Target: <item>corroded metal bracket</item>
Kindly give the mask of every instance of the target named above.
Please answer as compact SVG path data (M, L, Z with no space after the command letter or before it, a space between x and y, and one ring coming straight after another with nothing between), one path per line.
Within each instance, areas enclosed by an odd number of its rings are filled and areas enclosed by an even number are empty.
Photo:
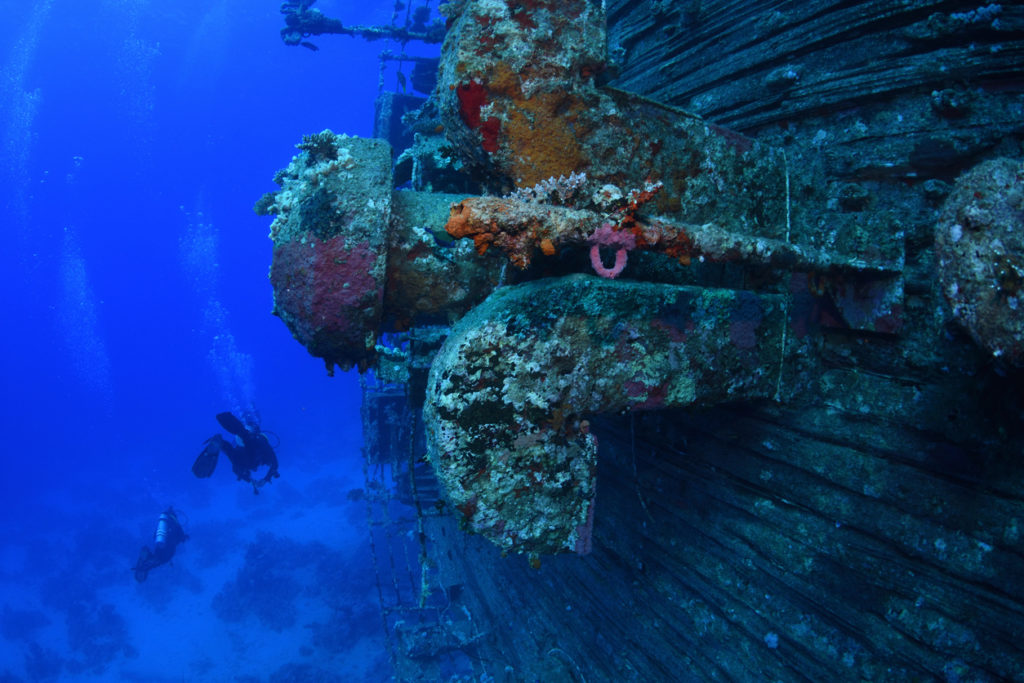
M786 303L784 296L609 280L585 274L501 288L464 318L453 329L431 367L424 412L429 456L453 504L461 511L471 528L498 544L504 551L546 554L568 551L585 553L590 549L594 506L597 442L587 423L587 416L620 411L707 405L776 396L789 360L799 347L787 333Z

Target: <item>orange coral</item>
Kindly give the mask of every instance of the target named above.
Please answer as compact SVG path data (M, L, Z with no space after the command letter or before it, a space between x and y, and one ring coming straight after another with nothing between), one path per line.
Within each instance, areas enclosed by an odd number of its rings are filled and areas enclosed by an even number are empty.
M585 131L578 130L580 113L586 109L582 99L564 91L535 93L529 97L525 96L520 85L520 77L504 63L497 63L486 85L489 92L493 94L495 106L503 110L499 114L504 120L501 127L504 149L511 151L508 169L519 187L529 187L547 178L566 175L585 167L586 159L579 140L585 136Z
M494 240L497 228L492 226L494 230L488 230L475 214L470 205L464 202L452 203L449 218L445 226L446 231L456 239L466 237L473 239L477 252L482 255L487 251L490 245Z

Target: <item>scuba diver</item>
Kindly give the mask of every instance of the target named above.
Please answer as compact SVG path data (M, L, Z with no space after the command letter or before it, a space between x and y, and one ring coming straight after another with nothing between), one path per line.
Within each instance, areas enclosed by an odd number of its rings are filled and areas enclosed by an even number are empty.
M147 545L141 548L136 564L132 569L136 580L141 583L147 578L149 572L156 567L170 562L178 545L188 538L177 518L177 514L172 507L168 507L159 517L155 534L155 542L152 551Z
M207 439L204 447L192 466L192 472L198 478L209 478L216 468L219 454L223 452L228 458L237 479L251 483L255 494L259 494L259 488L268 483L274 478L279 477L277 456L266 435L259 429L258 425L247 425L229 411L216 415L216 419L224 429L236 437L236 442L232 443L218 434ZM265 465L268 469L264 476L254 481L252 477L254 472Z

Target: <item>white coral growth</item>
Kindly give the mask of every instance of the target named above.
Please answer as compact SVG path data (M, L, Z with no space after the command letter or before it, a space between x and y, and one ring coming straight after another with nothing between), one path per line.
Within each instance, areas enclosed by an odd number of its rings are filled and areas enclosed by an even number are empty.
M586 172L572 173L568 176L561 175L557 178L551 177L527 188L518 188L506 197L512 199L529 202L566 205L570 205L587 181Z

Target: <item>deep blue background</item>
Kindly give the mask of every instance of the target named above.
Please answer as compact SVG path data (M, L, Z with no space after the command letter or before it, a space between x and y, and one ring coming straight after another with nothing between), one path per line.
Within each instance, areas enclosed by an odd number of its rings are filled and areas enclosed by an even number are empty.
M219 496L232 509L273 511L304 500L301 485L322 477L337 484L308 487L337 494L338 485L361 482L358 380L352 373L328 378L322 362L309 356L271 312L269 223L251 210L262 193L276 189L271 177L289 162L302 135L328 129L353 135L370 136L379 76L378 52L398 46L337 36L316 38L319 53L281 43L279 0L32 0L0 0L0 285L3 295L0 359L0 418L3 460L0 534L0 604L35 605L27 596L47 571L72 571L78 566L112 564L110 583L134 590L128 569L140 545L151 541L156 516L168 504L191 509L195 527L215 521ZM214 413L253 406L280 441L281 478L255 499L223 464L210 480L196 480L188 470L204 439L217 431ZM321 0L316 7L349 23L389 24L393 4Z
M314 432L338 433L356 428L355 380L344 375L329 381L320 362L308 356L271 312L269 218L256 216L250 208L263 192L273 190L272 175L288 162L301 135L325 129L370 136L378 76L377 52L384 46L341 37L319 38L320 52L285 47L277 33L283 23L276 0L53 2L3 3L2 179L4 311L2 361L5 468L15 508L24 494L142 471L183 486L189 483L188 465L201 440L217 429L212 415L243 398L254 401L266 427L282 435L285 452ZM389 22L390 5L322 1L317 7L353 22ZM236 374L234 388L219 381L232 356L209 357L217 335L251 360L251 370ZM206 321L211 300L226 312L218 324Z

